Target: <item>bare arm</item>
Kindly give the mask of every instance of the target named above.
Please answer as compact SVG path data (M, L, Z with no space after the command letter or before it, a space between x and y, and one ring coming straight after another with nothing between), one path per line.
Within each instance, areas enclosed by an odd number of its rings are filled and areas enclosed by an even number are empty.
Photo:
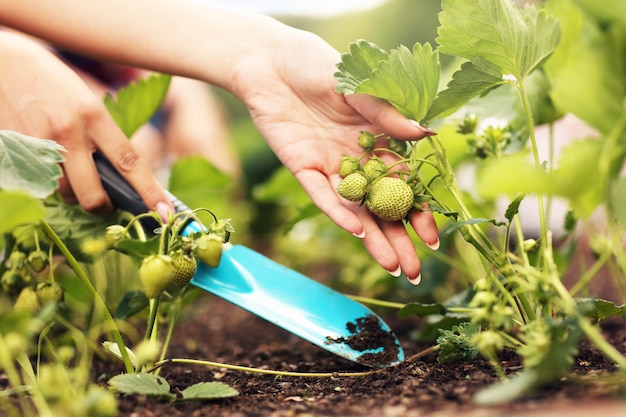
M316 35L286 26L268 17L230 12L192 0L113 0L101 1L67 0L0 0L0 22L80 53L119 63L202 80L229 90L246 104L259 131L286 167L295 175L316 205L339 226L363 239L363 243L380 265L396 276L402 271L413 282L419 281L420 262L402 222L385 222L375 218L366 210L339 198L334 189L339 181L338 168L342 154L361 154L355 139L361 130L386 133L400 139L418 139L434 133L406 119L388 104L368 96L354 95L346 99L335 91L334 70L340 54ZM414 214L410 223L422 239L434 248L438 245L437 227L430 213Z

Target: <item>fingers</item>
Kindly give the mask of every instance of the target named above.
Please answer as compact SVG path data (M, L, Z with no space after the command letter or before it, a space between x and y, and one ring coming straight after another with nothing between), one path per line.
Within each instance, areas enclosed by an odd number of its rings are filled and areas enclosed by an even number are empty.
M137 192L141 197L147 208L158 212L163 220L167 222L168 212L173 213L173 208L170 201L164 190L163 186L154 177L150 166L132 146L130 142L114 124L106 126L104 122L102 126L95 130L95 134L99 134L98 138L108 138L108 140L96 142L98 147L121 175Z
M97 105L91 111L90 115L83 115L81 120L85 121L85 128L63 129L64 133L59 135L67 150L63 166L65 175L60 184L59 192L66 201L70 203L77 201L83 209L94 214L103 215L111 213L114 208L104 189L92 155L95 149L101 150L125 180L136 190L149 210L157 210L164 220L167 220L167 213L174 211L163 188L154 177L149 166L132 146L130 142L108 114L104 108Z
M397 139L412 140L416 140L428 136L436 135L436 132L426 127L422 126L416 121L408 119L398 112L392 105L385 101L368 95L358 94L353 94L346 97L347 103L371 123L376 126L383 132Z
M364 207L359 207L359 203L351 203L340 199L325 176L316 171L307 171L295 175L318 207L336 224L361 239L365 247L378 264L385 269L392 275L398 277L403 273L412 284L417 285L421 279L421 264L413 243L406 230L403 222L389 222L376 218ZM438 232L432 213L428 212L414 212L410 218L410 224L430 248L435 249L439 246Z
M421 212L415 211L410 214L409 219L410 224L417 234L427 246L434 250L438 249L440 245L437 226L432 212L428 211L423 211ZM426 205L424 209L428 209Z

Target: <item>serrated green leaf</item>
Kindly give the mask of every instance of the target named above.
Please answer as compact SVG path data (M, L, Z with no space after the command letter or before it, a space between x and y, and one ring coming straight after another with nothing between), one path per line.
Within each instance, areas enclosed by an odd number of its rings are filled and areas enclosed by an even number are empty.
M170 384L163 378L156 375L144 373L136 373L132 374L122 374L112 377L108 382L113 389L124 394L131 394L145 395L168 399L172 399L176 397L170 393Z
M0 173L0 189L9 190L22 190L38 198L44 198L52 194L58 186L58 179L63 175L59 163L64 160L60 152L65 149L54 141L31 137L17 132L6 130L0 130Z
M369 77L356 87L355 92L367 94L389 101L401 114L418 121L423 120L436 96L439 83L440 69L438 52L432 49L431 45L427 43L423 45L416 42L412 51L404 46L392 50L387 60L379 62L378 66L373 70Z
M498 66L504 74L511 74L519 80L523 79L537 66L550 55L558 43L560 33L558 21L546 13L543 9L539 10L533 6L527 6L522 12L510 0L442 0L442 11L439 15L440 24L436 41L440 46L441 52L471 60L476 57L481 57Z
M191 386L182 391L182 400L186 401L201 400L209 400L233 397L239 395L238 391L226 384L219 382L203 382Z
M377 67L379 62L387 59L388 53L373 43L363 40L358 40L349 45L349 52L341 54L341 60L337 65L338 70L334 75L338 82L336 91L346 95L354 93L359 84L369 78L372 71Z
M510 222L512 221L514 217L519 211L519 207L521 203L525 196L526 195L520 195L510 203L505 212L505 218Z
M502 77L502 73L497 66L482 58L473 58L473 61L464 63L459 70L454 73L445 90L441 91L430 107L423 121L428 122L437 116L446 115L459 108L474 97L481 96L505 82Z
M12 231L16 226L24 224L37 222L45 216L45 207L41 201L31 196L21 192L8 191L0 190L0 218L2 218L2 222L0 222L0 235Z
M579 310L586 316L592 319L596 322L600 322L613 317L626 317L626 303L618 306L614 303L609 301L598 299L577 299L576 301L579 307Z
M155 74L130 83L129 85L123 88L119 89L115 95L107 95L104 99L104 103L112 117L123 132L129 137L140 127L146 123L151 118L161 105L169 87L171 76L163 74Z

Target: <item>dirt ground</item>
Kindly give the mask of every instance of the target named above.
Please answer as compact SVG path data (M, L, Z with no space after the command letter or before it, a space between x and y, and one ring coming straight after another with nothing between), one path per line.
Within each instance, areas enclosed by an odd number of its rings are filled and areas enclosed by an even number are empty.
M521 416L546 417L568 415L572 417L601 413L603 417L626 416L626 387L604 381L591 384L568 378L525 399L491 408L478 407L471 401L474 393L498 380L490 366L481 360L464 363L438 364L434 353L430 353L395 367L363 377L334 377L330 378L282 377L199 366L167 365L160 374L167 379L175 392L198 382L221 381L237 389L240 394L233 398L213 401L170 404L135 396L121 397L120 410L122 416L190 417L195 416L391 416L415 417L422 416ZM176 358L191 358L275 370L306 372L350 372L367 370L363 366L344 360L285 331L239 308L206 293L195 301L194 316L185 317L177 327L170 356ZM584 344L574 366L575 372L586 375L609 375L615 371L615 366ZM399 319L382 313L399 338L408 358L430 347L411 340L411 333L421 325L418 319ZM626 353L626 320L614 320L603 327L612 344ZM504 357L501 364L509 373L521 369L515 357ZM109 364L109 372L119 372L115 365Z

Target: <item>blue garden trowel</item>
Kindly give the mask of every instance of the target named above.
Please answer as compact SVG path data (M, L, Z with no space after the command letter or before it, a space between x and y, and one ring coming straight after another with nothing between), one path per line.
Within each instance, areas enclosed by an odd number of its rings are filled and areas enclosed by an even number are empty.
M191 283L192 284L245 309L258 316L322 348L349 360L374 368L380 368L396 364L404 360L404 354L399 342L386 323L371 310L342 294L272 260L244 246L226 244L219 266L215 269L200 262ZM104 187L115 206L137 215L148 211L137 192L128 184L102 154L96 153L94 157ZM184 228L182 234L186 235L206 230L198 221L190 221ZM190 210L179 200L170 194L173 205L178 212Z

